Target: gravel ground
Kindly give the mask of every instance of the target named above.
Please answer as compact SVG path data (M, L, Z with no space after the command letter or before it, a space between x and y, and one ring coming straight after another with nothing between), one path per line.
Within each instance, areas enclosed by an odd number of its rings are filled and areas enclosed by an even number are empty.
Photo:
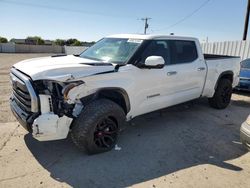
M132 121L121 135L118 144L121 149L98 155L90 156L77 150L69 139L49 142L39 142L33 139L15 120L10 112L8 102L10 92L9 79L9 70L12 65L20 60L40 56L44 56L49 54L0 54L0 168L0 187L98 187L223 187L250 187L250 154L241 144L239 140L239 127L250 112L250 93L237 92L233 96L231 105L226 110L216 110L209 107L206 99L200 99L180 105L138 117Z

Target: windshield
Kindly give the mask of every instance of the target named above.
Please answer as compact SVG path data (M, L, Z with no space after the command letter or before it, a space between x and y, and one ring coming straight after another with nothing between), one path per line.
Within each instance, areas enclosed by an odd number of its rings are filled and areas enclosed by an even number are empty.
M108 38L104 38L83 52L80 56L81 57L100 61L105 62L119 64L123 64L127 62L134 53L138 47L139 47L142 42L142 40L136 39L130 39Z
M250 59L245 59L247 60L242 61L241 66L241 68L246 69L250 69Z

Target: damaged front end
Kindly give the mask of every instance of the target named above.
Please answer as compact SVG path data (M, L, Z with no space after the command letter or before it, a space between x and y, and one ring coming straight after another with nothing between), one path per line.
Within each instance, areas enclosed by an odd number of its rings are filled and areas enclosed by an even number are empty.
M32 80L30 76L13 67L10 74L10 78L12 86L12 94L10 98L10 106L13 113L21 125L32 134L34 138L40 141L57 140L66 138L71 127L70 127L74 118L78 117L82 110L93 97L92 93L87 89L87 85L82 81L77 79L71 74L64 74L61 76L48 77L48 79Z
M63 82L56 81L50 80L39 80L34 82L34 89L38 95L40 102L40 114L34 121L32 125L32 133L33 137L40 141L57 140L66 138L68 134L72 120L78 116L83 109L83 105L81 101L77 99L73 101L68 99L68 94L70 90L84 83L83 81Z

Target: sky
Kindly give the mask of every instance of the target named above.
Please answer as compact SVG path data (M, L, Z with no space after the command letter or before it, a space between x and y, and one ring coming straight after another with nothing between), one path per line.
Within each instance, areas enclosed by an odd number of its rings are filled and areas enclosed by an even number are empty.
M40 36L44 39L54 40L58 38L63 39L76 38L82 41L96 41L105 36L114 34L127 33L135 33L139 34L143 33L144 27L144 23L141 18L146 17L150 17L148 32L150 34L168 34L173 33L176 35L197 37L204 42L208 37L208 41L242 40L247 0L136 0L125 0L121 1L117 0L91 0L87 1L83 0L42 0L38 1L32 0L0 0L0 36L8 38L25 38L28 36Z

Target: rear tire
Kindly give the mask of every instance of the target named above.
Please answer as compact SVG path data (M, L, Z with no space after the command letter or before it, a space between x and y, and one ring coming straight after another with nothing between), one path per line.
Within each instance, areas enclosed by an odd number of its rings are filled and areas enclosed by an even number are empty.
M230 104L232 93L232 82L228 79L220 79L214 94L213 97L208 99L210 106L217 109L224 109Z
M77 119L74 120L71 133L71 137L76 146L80 149L85 151L89 154L95 154L108 151L114 147L117 142L118 134L125 121L125 114L122 108L117 104L110 100L106 99L100 99L93 102L86 106Z

